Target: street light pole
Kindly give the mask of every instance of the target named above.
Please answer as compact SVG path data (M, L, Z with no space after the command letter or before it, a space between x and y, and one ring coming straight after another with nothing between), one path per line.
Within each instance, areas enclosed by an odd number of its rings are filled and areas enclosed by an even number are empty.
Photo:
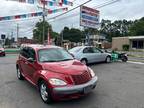
M45 0L42 0L43 4L43 31L42 42L44 45L45 37L45 13L46 15L45 10Z
M18 44L19 32L19 24L17 22L17 42Z

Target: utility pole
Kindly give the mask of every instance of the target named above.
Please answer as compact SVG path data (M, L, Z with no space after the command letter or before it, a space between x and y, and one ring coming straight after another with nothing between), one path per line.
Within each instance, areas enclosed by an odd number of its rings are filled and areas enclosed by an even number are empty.
M61 48L63 45L63 31L65 30L62 30L61 37Z
M42 42L44 45L45 37L45 19L46 11L45 13L46 8L45 10L45 5L46 1L44 0L42 0L43 4L43 31Z
M18 44L19 32L19 24L17 22L17 42Z

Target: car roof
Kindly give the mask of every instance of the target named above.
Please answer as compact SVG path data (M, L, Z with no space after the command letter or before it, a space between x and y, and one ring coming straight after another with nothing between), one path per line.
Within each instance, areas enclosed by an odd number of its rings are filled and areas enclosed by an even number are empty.
M84 48L91 47L95 47L93 46L78 46L73 48Z
M23 44L22 43L21 48L28 47L30 47L34 49L35 50L43 49L52 48L62 48L57 46L52 45L48 45L36 44Z

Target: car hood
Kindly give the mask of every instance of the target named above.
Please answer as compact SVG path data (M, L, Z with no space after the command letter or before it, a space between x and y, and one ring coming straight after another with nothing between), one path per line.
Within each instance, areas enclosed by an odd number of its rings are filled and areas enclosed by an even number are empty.
M87 71L87 66L83 64L79 61L75 60L71 60L67 61L59 62L45 63L41 64L43 65L43 69L46 70L53 72L65 74L74 75L81 74L85 71Z

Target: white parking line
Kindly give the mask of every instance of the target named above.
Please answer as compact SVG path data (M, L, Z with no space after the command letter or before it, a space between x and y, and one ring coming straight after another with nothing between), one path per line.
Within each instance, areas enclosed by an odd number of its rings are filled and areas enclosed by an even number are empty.
M128 63L139 64L144 65L144 63L140 62L139 62L127 61Z

